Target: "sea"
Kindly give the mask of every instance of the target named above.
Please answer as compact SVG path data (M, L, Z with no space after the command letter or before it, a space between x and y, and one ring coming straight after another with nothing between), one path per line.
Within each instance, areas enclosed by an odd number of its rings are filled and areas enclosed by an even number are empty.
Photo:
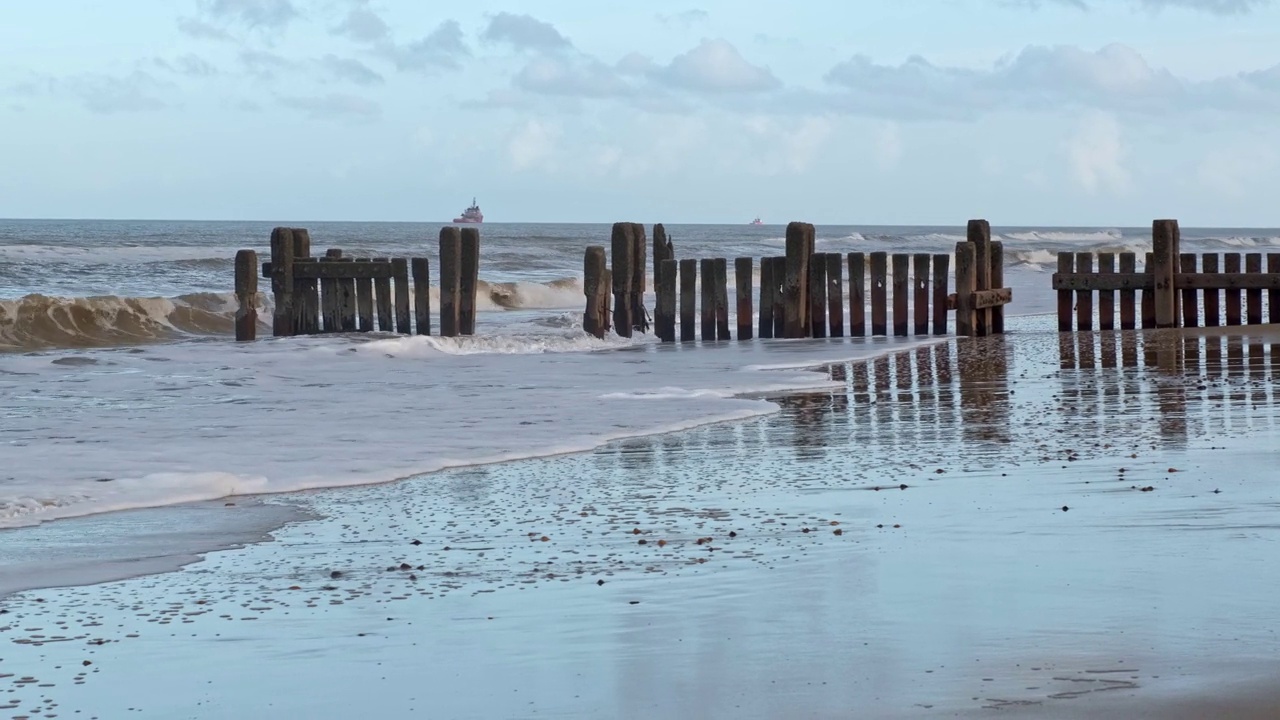
M590 450L612 440L662 433L776 412L776 394L829 386L830 377L813 369L939 341L928 337L659 344L652 336L593 338L581 332L583 252L588 245L609 245L609 225L485 223L482 229L477 335L457 338L365 334L270 338L270 297L264 296L259 341L234 342L233 258L237 250L248 247L267 257L271 228L278 224L309 228L314 252L336 247L353 256L429 257L436 269L439 223L0 220L0 529L114 511L264 494L390 482L447 468ZM997 228L992 236L1005 244L1006 284L1014 289L1013 315L1047 314L1055 308L1050 282L1058 251L1137 252L1139 260L1151 247L1150 228ZM773 256L784 252L783 225L666 225L678 258ZM816 250L953 253L963 227L878 227L819 225ZM1280 252L1280 229L1182 229L1184 252ZM653 307L651 278L646 306Z

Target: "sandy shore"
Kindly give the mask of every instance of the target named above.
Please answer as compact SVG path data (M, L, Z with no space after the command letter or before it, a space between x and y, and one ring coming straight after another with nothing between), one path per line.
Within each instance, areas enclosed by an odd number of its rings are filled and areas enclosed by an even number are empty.
M1268 343L1212 343L1175 334L1083 333L1065 342L1040 318L1016 321L1008 337L944 343L831 370L844 389L777 397L783 410L773 416L612 444L592 453L440 473L390 485L287 496L318 519L285 525L271 542L217 553L178 572L93 586L23 593L0 600L0 715L173 717L590 718L1276 717L1280 647L1273 617L1280 576L1272 570L1280 495L1274 468L1280 433L1274 349Z

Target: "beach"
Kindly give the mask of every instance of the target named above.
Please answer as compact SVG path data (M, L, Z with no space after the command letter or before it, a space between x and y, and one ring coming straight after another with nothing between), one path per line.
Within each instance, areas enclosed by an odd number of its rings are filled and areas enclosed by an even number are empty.
M731 402L775 405L776 410L615 440L587 452L444 470L393 483L232 499L204 512L245 513L257 502L288 507L270 541L210 553L179 571L90 586L38 590L0 598L0 702L12 716L279 717L923 717L1274 717L1278 648L1272 603L1280 578L1268 568L1277 533L1275 485L1277 334L1270 332L1055 333L1052 317L1011 318L1008 336L884 346L888 341L784 341L773 363L752 358L756 374L791 373L809 385L776 392L759 380ZM871 356L823 362L874 342L883 345ZM823 370L800 376L800 358L816 358ZM8 531L15 540L59 523Z

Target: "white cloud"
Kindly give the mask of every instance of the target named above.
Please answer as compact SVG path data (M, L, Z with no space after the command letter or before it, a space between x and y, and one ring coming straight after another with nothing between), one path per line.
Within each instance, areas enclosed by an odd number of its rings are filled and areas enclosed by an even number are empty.
M516 14L501 12L491 18L488 25L481 35L487 41L506 43L517 49L526 50L557 50L571 48L571 42L552 25L526 14Z
M674 58L668 66L653 74L667 84L689 90L708 93L751 93L772 90L782 85L768 68L754 65L748 62L733 45L722 39L704 39L697 47Z
M1107 193L1122 194L1128 191L1130 186L1130 176L1124 165L1127 151L1123 143L1121 129L1115 117L1102 112L1090 112L1081 119L1067 145L1068 160L1076 181L1089 194Z
M513 169L517 171L535 168L542 170L554 170L554 163L549 162L557 153L557 145L561 130L555 124L534 119L527 120L511 134L507 142L508 158Z
M1267 143L1248 143L1215 148L1205 153L1196 167L1197 178L1202 186L1218 195L1234 198L1248 195L1273 172L1277 164L1277 151Z
M873 154L877 168L883 171L893 170L897 167L902 157L903 149L900 127L897 123L885 122L875 136L875 144Z
M381 108L376 102L357 96L335 93L321 96L288 96L280 98L280 103L286 107L304 111L310 119L320 120L344 119L349 120L367 120L375 118L381 114Z

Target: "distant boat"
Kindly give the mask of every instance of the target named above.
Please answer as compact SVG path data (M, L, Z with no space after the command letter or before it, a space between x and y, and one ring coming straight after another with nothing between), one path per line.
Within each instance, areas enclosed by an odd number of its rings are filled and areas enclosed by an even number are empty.
M470 207L465 210L460 217L454 218L453 223L463 223L478 224L483 223L483 214L474 197Z
M752 220L749 224L755 226L763 225L763 224L761 220L758 216Z

